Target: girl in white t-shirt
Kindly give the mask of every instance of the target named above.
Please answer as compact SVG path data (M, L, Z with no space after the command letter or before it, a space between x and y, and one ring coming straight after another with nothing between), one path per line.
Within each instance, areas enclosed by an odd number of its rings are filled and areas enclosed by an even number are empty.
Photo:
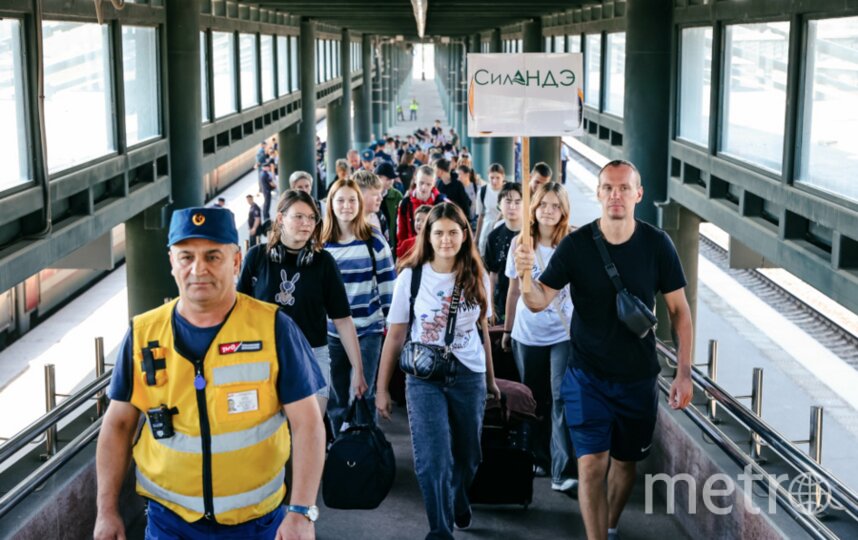
M388 318L389 330L385 341L377 383L376 406L382 417L389 418L392 412L388 384L407 340L444 347L447 322L454 289L458 283L462 291L459 299L451 350L455 358L453 373L438 381L424 380L408 375L406 379L406 392L415 468L431 530L430 537L452 538L453 527L466 528L470 525L472 516L467 493L480 461L480 435L487 391L499 399L500 393L494 380L487 317L491 315L490 284L476 249L466 217L454 203L442 203L433 207L410 255L403 261L395 284ZM411 282L418 267L421 279L413 305L413 320L410 315Z
M537 403L537 416L542 418L536 437L535 453L538 466L546 468L550 465L553 490L570 492L577 484L567 469L570 463L571 449L560 391L562 380L567 369L570 352L570 324L572 313L572 305L568 286L563 288L545 310L535 313L527 308L520 297L520 281L514 265L514 258L509 256L505 272L510 279L506 305L506 314L502 346L507 351L512 343L513 354L522 382L530 388ZM534 194L530 209L531 235L535 253L535 261L532 271L533 280L537 279L545 269L560 242L569 232L569 217L570 211L567 193L561 184L552 182L540 186ZM510 253L514 252L521 239L520 235L511 242Z

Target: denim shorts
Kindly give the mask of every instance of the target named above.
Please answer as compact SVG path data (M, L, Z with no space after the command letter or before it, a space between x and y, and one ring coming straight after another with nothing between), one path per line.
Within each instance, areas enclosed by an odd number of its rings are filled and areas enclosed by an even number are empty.
M160 504L150 500L147 506L147 525L145 533L145 540L173 540L177 538L192 540L268 540L274 538L279 527L285 517L285 510L283 506L279 506L271 512L257 519L237 525L224 525L203 519L193 523L189 523L167 508Z
M325 381L325 386L319 389L316 393L317 396L324 398L329 398L331 382L331 361L328 346L324 345L322 346L313 348L314 357L319 367Z

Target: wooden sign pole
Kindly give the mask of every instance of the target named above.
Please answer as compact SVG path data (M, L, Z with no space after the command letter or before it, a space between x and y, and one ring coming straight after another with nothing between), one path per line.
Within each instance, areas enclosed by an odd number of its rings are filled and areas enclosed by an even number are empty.
M521 157L522 165L522 227L520 237L520 241L525 245L533 248L530 230L530 177L529 148L530 144L529 137L523 137ZM528 270L521 275L521 291L527 293L531 292L532 282L531 270Z

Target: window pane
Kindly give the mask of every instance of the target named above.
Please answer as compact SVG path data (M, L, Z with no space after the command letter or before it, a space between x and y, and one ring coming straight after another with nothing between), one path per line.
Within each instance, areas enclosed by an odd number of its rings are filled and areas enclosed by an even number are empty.
M723 107L725 122L721 149L726 153L776 171L781 172L782 159L789 33L789 22L775 22L755 24L727 26L725 42L725 64L724 71L727 79Z
M584 93L585 103L598 109L600 105L601 75L601 34L586 35L585 72L585 91Z
M580 35L568 35L569 45L569 52L580 53L581 51L581 39Z
M290 36L290 45L289 49L290 61L290 69L291 73L290 77L291 91L298 91L300 88L298 54L298 39L294 36Z
M54 172L92 159L113 152L115 148L112 84L109 48L109 26L90 23L80 23L45 21L43 25L45 89L45 108L49 171ZM86 126L86 137L81 136L81 126Z
M317 39L315 44L316 48L315 62L316 68L316 82L318 83L322 81L323 63L323 55L321 54L322 48L321 41Z
M626 37L625 33L613 33L607 35L607 62L606 99L605 111L621 117L623 117L624 88L625 48Z
M288 74L288 64L287 37L279 36L276 39L278 66L278 94L280 97L289 93Z
M259 102L257 94L257 74L256 37L254 34L239 34L240 73L241 79L241 105L242 111L258 104Z
M262 95L263 101L267 101L273 99L275 95L274 64L274 36L268 35L262 35L260 38L260 53L261 67L262 89Z
M143 140L160 135L159 105L158 44L156 28L122 26L123 77L125 98L125 116L127 145L132 145Z
M858 158L858 106L858 17L808 22L808 73L805 94L803 141L799 177L800 181L854 200L858 200L858 183L854 179L855 164Z
M555 39L554 46L554 52L565 52L565 40L566 42L565 36L561 35L557 35L553 38Z
M552 52L552 45L553 41L551 37L549 36L544 38L544 52Z
M214 112L216 119L236 111L235 88L235 74L234 47L235 37L233 33L219 32L212 32L214 95Z
M207 75L208 71L207 56L206 32L200 32L200 66L201 72L200 76L201 86L201 116L202 122L210 122L208 100L208 92Z
M703 146L708 146L711 74L712 28L684 28L681 37L680 85L680 108L679 137L699 144Z
M518 39L516 42L517 45L516 52L523 52L523 39Z
M30 174L25 113L24 78L22 59L21 22L14 19L0 20L0 75L0 112L0 163L4 164L0 172L0 191L28 181Z

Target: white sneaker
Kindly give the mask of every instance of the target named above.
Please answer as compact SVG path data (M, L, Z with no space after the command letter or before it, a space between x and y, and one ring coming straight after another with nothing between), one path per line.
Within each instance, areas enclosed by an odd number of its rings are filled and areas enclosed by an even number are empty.
M534 476L539 477L543 477L547 476L547 474L544 468L538 465L534 465L533 468Z
M567 492L577 488L578 484L578 480L570 478L567 478L560 482L552 482L551 486L552 490L560 492Z

